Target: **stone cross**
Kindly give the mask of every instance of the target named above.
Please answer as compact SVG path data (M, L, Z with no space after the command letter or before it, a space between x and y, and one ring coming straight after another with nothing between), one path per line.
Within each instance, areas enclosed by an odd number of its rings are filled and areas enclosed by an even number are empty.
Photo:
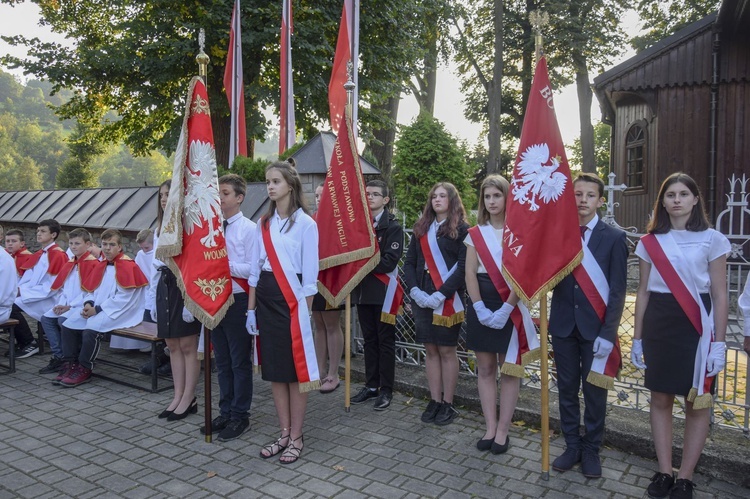
M618 191L622 191L628 188L626 184L615 185L614 180L616 176L614 172L610 172L608 176L608 184L604 188L607 193L607 201L606 205L607 207L606 214L604 217L603 221L615 226L614 208L620 205L614 201L614 192Z

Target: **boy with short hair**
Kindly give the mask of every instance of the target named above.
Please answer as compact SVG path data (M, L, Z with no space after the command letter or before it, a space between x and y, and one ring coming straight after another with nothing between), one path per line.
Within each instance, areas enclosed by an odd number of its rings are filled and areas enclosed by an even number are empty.
M41 322L52 352L48 365L40 369L39 374L57 373L63 366L63 352L61 338L61 326L69 317L80 315L83 305L85 293L81 285L82 275L88 267L82 262L90 262L98 260L90 254L91 236L87 230L80 228L69 231L69 245L68 249L73 255L57 275L51 286L52 291L61 290L56 304L41 317Z
M240 209L246 193L246 181L235 173L219 177L219 191L227 250L232 281L234 303L228 310L225 317L212 332L211 337L214 350L220 391L219 407L220 415L212 421L212 429L219 432L218 441L228 441L237 438L249 428L249 411L251 406L253 391L252 367L253 337L247 334L245 326L248 304L248 282L251 267L249 260L252 245L255 244L256 224L244 216ZM200 430L205 433L205 426Z
M25 238L23 231L16 229L11 229L6 232L5 237L5 249L11 256L14 259L18 277L21 277L25 271L20 267L25 266L27 259L33 255L26 247Z
M99 351L101 338L104 334L115 329L133 327L142 321L144 306L144 295L147 279L134 261L122 252L122 234L118 231L110 228L102 233L102 253L106 258L101 261L86 261L82 264L87 267L82 274L82 287L88 292L84 299L83 309L79 315L69 317L62 326L62 334L63 360L69 363L68 371L57 376L54 382L65 387L75 387L90 380L94 363Z
M597 211L604 202L604 184L600 178L590 173L582 173L573 183L584 250L584 261L554 288L550 313L549 328L558 376L559 407L562 433L566 443L566 451L555 459L551 467L557 471L567 471L580 461L582 474L587 478L599 478L601 474L599 451L603 439L607 397L607 388L590 383L598 377L589 375L599 372L591 366L602 366L609 360L619 362L619 346L617 334L624 306L628 250L624 231L604 223L597 217ZM580 436L580 415L579 390L582 385L585 407L584 418L585 434ZM606 306L596 308L586 296L598 296Z
M20 267L23 273L18 282L18 295L15 301L11 317L19 320L20 323L16 330L17 346L16 358L25 358L37 354L39 349L28 325L21 312L24 312L35 320L40 321L42 315L54 306L59 292L51 290L51 285L57 275L68 260L66 253L55 243L61 231L60 223L53 219L46 219L39 222L36 233L41 249L26 259Z

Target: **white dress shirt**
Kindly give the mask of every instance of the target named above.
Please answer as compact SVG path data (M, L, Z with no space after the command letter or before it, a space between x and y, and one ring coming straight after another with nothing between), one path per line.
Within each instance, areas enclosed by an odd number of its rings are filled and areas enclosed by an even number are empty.
M225 231L225 237L231 275L233 279L232 286L233 293L243 293L245 291L237 281L247 280L250 276L251 266L251 252L256 240L256 224L239 212L226 220L227 224Z

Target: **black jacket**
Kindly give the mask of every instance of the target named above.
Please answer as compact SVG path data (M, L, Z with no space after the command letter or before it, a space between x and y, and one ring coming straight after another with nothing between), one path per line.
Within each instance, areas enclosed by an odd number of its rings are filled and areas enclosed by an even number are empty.
M380 251L380 260L377 266L364 278L353 292L352 297L354 303L365 305L380 305L384 303L387 286L372 274L384 274L392 271L397 267L403 252L403 230L396 219L386 208L379 219L375 232Z
M452 239L441 235L437 235L437 243L449 270L454 264L458 263L456 270L443 284L438 290L448 298L465 287L465 266L466 248L464 242L469 226L463 222L458 228L458 238ZM413 286L423 289L424 278L431 278L425 272L425 262L421 246L417 237L413 235L409 245L404 265L404 281L406 285L405 293L408 295Z

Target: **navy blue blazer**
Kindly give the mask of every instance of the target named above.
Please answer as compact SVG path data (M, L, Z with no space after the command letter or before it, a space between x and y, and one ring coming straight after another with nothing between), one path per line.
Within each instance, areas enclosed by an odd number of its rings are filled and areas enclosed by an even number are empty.
M614 343L620 323L625 301L628 251L625 232L599 220L591 233L588 246L605 275L610 288L604 324L602 324L593 308L576 281L572 274L568 275L554 288L549 321L549 331L552 336L564 338L571 334L575 326L586 340L593 341L599 336Z

